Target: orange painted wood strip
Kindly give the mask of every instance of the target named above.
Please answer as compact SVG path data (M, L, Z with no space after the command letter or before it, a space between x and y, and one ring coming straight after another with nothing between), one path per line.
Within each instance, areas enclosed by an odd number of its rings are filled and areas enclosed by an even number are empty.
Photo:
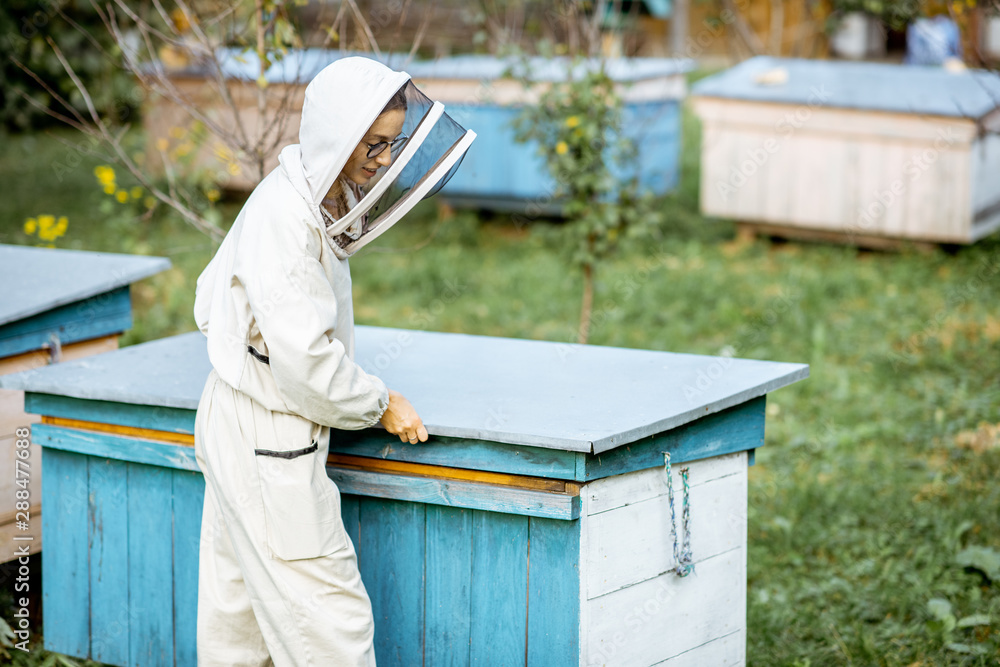
M42 416L42 423L81 430L86 430L140 438L144 439L188 446L194 446L194 436L190 434L176 433L158 430L64 418L47 416Z
M61 361L69 361L117 349L119 334L115 334L105 336L69 344L62 348ZM0 375L9 374L46 366L51 364L51 352L47 349L28 351L0 360Z
M433 465L337 454L330 454L327 459L328 464L377 472L382 472L467 481L562 493L567 492L567 484L561 480L556 480L534 477L456 468ZM577 495L579 490L577 486L575 491Z
M411 475L444 479L450 479L575 495L579 494L579 485L558 480L416 463L387 460L338 454L329 454L327 464L369 471ZM48 416L42 416L42 423L68 428L106 433L188 446L194 446L194 436L190 434L174 433L165 431Z

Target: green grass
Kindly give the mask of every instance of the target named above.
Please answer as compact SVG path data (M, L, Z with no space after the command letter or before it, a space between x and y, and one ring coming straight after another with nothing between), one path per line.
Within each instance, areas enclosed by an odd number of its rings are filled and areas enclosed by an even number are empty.
M681 191L663 201L669 222L656 245L630 249L598 269L592 344L711 354L731 350L741 357L810 363L811 378L769 396L767 438L750 475L748 653L752 665L996 665L1000 659L1000 585L956 564L955 555L967 545L1000 548L1000 445L983 430L983 447L967 447L970 430L1000 421L1000 241L996 237L952 253L871 253L844 247L734 240L731 223L703 220L697 209L698 127L687 114ZM574 341L581 283L578 274L562 262L548 222L520 230L502 215L485 222L466 211L440 221L431 201L352 261L357 323L563 341ZM70 216L69 230L57 246L166 255L176 268L135 288L136 326L125 338L130 343L194 329L190 313L196 276L214 251L211 242L169 217L154 224L108 227L94 211L99 194L87 160L55 182L50 167L67 151L48 136L7 137L0 167L6 183L0 243L31 243L20 228L26 216L47 212ZM927 611L930 598L947 598L957 618L986 613L990 624L946 630ZM230 203L225 214L231 219L238 205Z

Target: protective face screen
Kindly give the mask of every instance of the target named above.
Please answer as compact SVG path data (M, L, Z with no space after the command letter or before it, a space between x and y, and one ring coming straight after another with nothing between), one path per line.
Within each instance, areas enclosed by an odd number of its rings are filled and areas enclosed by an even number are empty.
M419 91L412 83L407 82L389 106L405 101L405 118L401 134L408 138L389 149L392 160L389 165L380 167L373 178L364 188L365 193L357 205L330 230L334 235L341 234L337 239L348 254L355 252L385 231L421 200L434 194L444 186L458 168L475 135L473 131L467 131L444 112L444 106L431 100ZM361 235L354 240L341 233L360 217L363 221Z

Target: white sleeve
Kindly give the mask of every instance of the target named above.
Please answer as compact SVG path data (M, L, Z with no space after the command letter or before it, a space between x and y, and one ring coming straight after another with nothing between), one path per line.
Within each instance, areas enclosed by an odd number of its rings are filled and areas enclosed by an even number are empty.
M342 342L334 337L338 305L335 293L320 262L317 244L325 241L316 237L306 225L283 222L279 217L243 230L233 274L243 285L252 314L267 347L270 369L278 389L290 410L318 424L349 430L357 430L377 424L388 405L388 391L382 380L365 372L349 358Z
M219 254L217 253L198 277L196 283L196 292L193 312L196 323L200 331L207 336L208 332L209 317L215 284L215 273Z

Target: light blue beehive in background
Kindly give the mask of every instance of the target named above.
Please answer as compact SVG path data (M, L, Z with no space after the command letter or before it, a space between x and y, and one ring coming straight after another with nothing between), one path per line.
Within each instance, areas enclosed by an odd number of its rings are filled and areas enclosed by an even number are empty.
M128 285L170 267L169 259L8 245L0 245L0 285L4 291L0 299L0 375L21 372L116 349L119 335L133 325ZM41 452L37 446L29 447L29 457L21 460L18 474L15 468L16 430L39 420L38 416L24 413L22 391L0 389L0 458L5 475L0 482L0 496L12 504L0 511L0 541L8 545L26 546L31 554L41 550ZM27 530L18 529L13 504L15 490L29 491ZM5 551L0 561L12 557L13 549ZM18 485L18 479L28 487Z
M525 64L513 59L477 55L453 57L432 62L416 62L406 68L423 92L445 104L448 111L461 125L477 130L478 136L458 171L441 191L451 202L483 208L512 211L531 216L543 212L559 212L559 204L553 200L557 185L548 171L543 153L555 147L539 147L538 142L516 143L512 123L523 105L537 103L539 89L526 90L522 84L504 76L508 70L524 71ZM678 183L681 142L681 103L686 93L686 73L694 67L691 60L659 58L606 60L607 71L624 100L623 137L636 142L637 156L624 165L612 164L613 173L621 179L637 177L642 189L660 196L673 190ZM526 62L527 73L541 87L561 82L601 66L593 59L574 66L570 59L533 57ZM612 150L607 150L608 160L612 160ZM621 138L611 136L609 143Z
M739 665L746 660L747 467L756 448L764 444L765 394L808 375L804 365L359 326L356 361L412 400L432 435L429 442L410 446L378 429L332 433L328 473L341 489L343 515L374 609L379 667L458 665ZM45 523L45 639L48 649L117 665L194 665L199 534L204 485L191 448L195 409L210 367L202 334L193 332L0 381L4 387L25 390L28 409L46 416L32 436L43 447L47 472ZM672 456L678 520L682 510L681 464L690 468L691 545L696 575L678 578L671 537L671 507L663 464L665 451Z

